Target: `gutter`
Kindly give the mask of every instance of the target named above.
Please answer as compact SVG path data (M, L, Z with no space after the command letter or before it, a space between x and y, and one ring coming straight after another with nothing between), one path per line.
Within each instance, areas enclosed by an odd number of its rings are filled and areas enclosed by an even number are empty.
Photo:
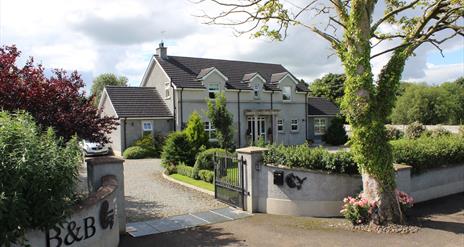
M123 153L127 147L127 137L126 133L127 127L126 129L127 123L127 116L126 119L125 117L123 121L124 125L124 147L122 151Z
M306 92L305 103L305 135L307 141L308 139L308 100L309 92Z
M172 88L173 92L172 103L173 101L173 131L176 131L177 130L176 123L176 101L175 103L176 95L176 91L173 85L172 80L170 83L170 87Z
M180 95L180 123L181 121L180 126L180 130L184 129L183 128L183 92L184 88L181 88Z
M270 103L271 109L271 128L272 132L271 137L271 144L273 144L274 134L274 123L273 106L273 98L274 90L271 90L271 95L270 99L271 99Z

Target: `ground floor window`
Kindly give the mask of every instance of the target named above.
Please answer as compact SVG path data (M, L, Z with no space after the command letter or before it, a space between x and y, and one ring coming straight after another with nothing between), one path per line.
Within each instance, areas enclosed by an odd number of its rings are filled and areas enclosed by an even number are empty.
M298 123L298 119L295 119L291 120L291 131L293 132L297 132L299 128Z
M142 133L143 135L150 134L153 132L153 125L151 121L143 121L142 124Z
M314 121L314 134L317 135L324 135L326 131L327 125L327 119L325 118L315 118Z
M214 127L211 122L204 122L205 130L206 133L208 134L210 142L211 141L215 141L217 140L216 131Z
M278 119L277 122L277 131L282 133L283 131L284 133L283 121L282 119Z

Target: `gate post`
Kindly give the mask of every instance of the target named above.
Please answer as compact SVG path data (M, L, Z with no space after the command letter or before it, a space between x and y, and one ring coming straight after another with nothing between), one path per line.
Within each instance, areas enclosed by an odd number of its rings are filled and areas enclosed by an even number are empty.
M251 146L245 148L237 149L238 159L242 159L246 162L243 168L244 174L243 173L244 181L244 203L246 211L250 213L256 212L258 211L259 189L258 187L259 183L259 173L263 164L263 153L269 149Z

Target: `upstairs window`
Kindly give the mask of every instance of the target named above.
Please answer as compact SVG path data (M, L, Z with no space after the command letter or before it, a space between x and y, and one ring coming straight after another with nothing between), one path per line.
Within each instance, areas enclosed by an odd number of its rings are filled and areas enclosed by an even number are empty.
M205 131L209 137L209 141L216 141L217 139L216 135L216 131L214 127L211 123L212 122L204 122L204 125Z
M314 121L314 134L317 135L324 135L326 131L327 120L324 118L315 118Z
M142 134L144 135L151 134L153 131L153 126L151 121L143 121L142 124Z
M289 86L284 86L282 89L282 97L283 101L290 101L291 99L291 87Z
M208 84L208 95L210 99L215 99L216 97L216 95L219 91L219 84L215 83L211 83L213 84Z
M260 88L259 84L254 84L253 89L254 99L259 99L260 97Z
M170 97L170 89L171 88L167 87L165 89L165 99L169 99Z
M297 132L298 130L298 126L299 128L298 123L298 119L295 119L291 120L291 131L293 132Z
M283 121L282 119L278 119L277 122L277 131L282 133L284 130L283 125Z

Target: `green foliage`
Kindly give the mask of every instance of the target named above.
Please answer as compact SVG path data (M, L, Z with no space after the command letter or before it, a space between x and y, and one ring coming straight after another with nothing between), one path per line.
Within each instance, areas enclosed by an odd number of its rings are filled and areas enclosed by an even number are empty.
M196 158L196 161L194 166L196 170L204 170L202 169L210 170L214 170L214 163L213 159L215 154L227 154L226 150L218 148L213 148L202 151L198 154Z
M345 130L344 125L344 120L339 117L335 117L337 118L333 118L329 127L326 134L324 135L323 136L323 140L327 143L331 145L335 145L335 146L344 144L348 141L348 137Z
M105 73L96 77L93 81L93 83L91 89L91 95L95 95L95 102L94 100L95 105L98 105L102 93L105 86L127 86L128 80L125 76L122 76L118 77L115 75L111 73Z
M439 125L440 126L436 126L434 129L430 130L427 130L423 132L422 136L430 137L434 138L444 136L448 136L452 133L443 127Z
M213 125L216 129L218 142L221 148L228 149L232 148L233 144L233 135L232 122L233 124L232 114L227 110L226 101L225 95L223 93L219 93L214 101L209 100L207 101L208 107L207 115Z
M137 140L133 143L131 147L127 148L123 153L123 157L127 159L133 159L154 158L160 157L160 156L165 138L161 133L155 133L153 139L153 135L149 134L144 135L143 137Z
M323 148L310 148L307 144L294 146L272 145L269 146L269 150L264 153L264 162L274 164L284 165L290 167L297 167L311 169L323 170L335 173L357 174L358 170L357 166L353 159L352 155L348 152L342 152L330 153Z
M420 137L424 132L425 130L425 126L418 122L413 122L407 126L405 133L406 138L412 139L416 139Z
M150 157L154 157L154 150L151 148L144 147L140 146L132 146L128 148L123 152L123 157L126 159L141 159Z
M400 130L392 126L386 126L386 136L388 140L396 140L402 138L404 135L404 133Z
M391 117L392 123L397 124L408 124L417 121L422 123L431 125L436 124L457 124L464 121L464 86L460 86L455 82L451 83L444 83L439 86L429 86L425 84L410 84L404 88L404 92L397 100L395 108L393 110Z
M200 179L206 182L211 183L213 182L214 178L214 171L206 170L199 170L198 173L199 180Z
M77 197L75 191L78 178L78 169L82 161L82 153L75 137L65 144L61 138L57 138L51 127L43 134L30 115L23 113L11 114L0 112L0 222L0 246L8 246L10 242L21 242L27 229L36 229L45 230L64 220L69 215Z
M197 177L196 173L193 167L185 165L186 164L180 163L176 166L176 170L177 174L183 175L188 177L196 179Z
M464 137L464 125L461 125L459 128L459 133L458 134L463 137Z
M176 165L182 163L189 164L193 164L195 160L195 153L192 152L192 147L188 137L186 133L182 131L176 131L168 135L165 142L161 156L163 163L167 165Z
M177 171L176 166L172 165L164 165L165 169L164 173L167 175L175 174Z
M344 74L335 74L329 73L321 78L316 80L309 85L309 88L313 96L322 97L326 98L335 104L339 106L342 98L344 94L344 83L346 78Z
M259 136L259 137L255 144L254 145L258 147L266 147L266 145L265 138L263 136Z
M444 165L464 163L464 138L456 135L444 135L435 138L423 136L423 137L414 140L408 139L404 139L393 141L391 142L393 151L394 161L397 163L403 163L412 166L413 173L417 173L426 169L440 167Z
M193 149L194 149L193 152L196 153L203 147L203 148L207 146L209 141L209 139L208 135L205 131L204 128L205 128L200 116L195 110L190 116L187 125L186 129L184 130L191 144Z

